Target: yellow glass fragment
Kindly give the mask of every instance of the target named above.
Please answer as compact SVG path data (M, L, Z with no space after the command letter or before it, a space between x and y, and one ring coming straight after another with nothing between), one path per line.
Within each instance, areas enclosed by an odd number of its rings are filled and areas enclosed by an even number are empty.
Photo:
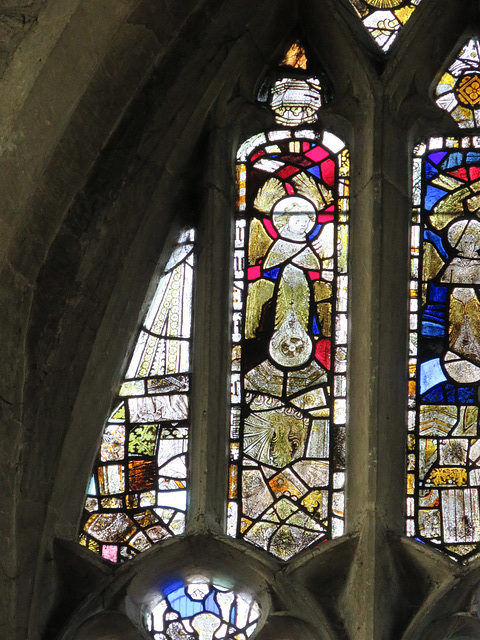
M414 494L415 482L415 476L412 474L407 474L407 493L408 495L412 495Z
M323 497L323 492L318 490L313 491L302 500L301 503L310 513L318 512L321 508L324 502Z
M423 258L423 278L425 281L429 281L433 279L444 265L444 261L443 260L436 249L430 242L425 244Z
M250 266L255 266L266 253L273 241L271 237L266 232L262 223L258 219L254 218L250 224L248 255L248 262Z
M403 25L406 23L411 16L415 9L414 5L410 7L407 6L394 11L395 16L396 16L398 21Z
M249 290L246 307L245 318L245 339L254 338L260 322L263 307L266 302L271 299L274 293L275 285L271 280L261 279L250 285Z
M306 70L308 61L304 47L297 42L292 45L286 54L281 64L287 66L294 68L300 68Z
M450 73L446 72L442 77L440 80L439 85L443 84L448 85L452 87L454 87L456 80Z
M241 521L241 532L243 533L251 526L252 522L252 521L246 518L242 518Z
M414 396L416 393L416 383L414 380L410 380L408 383L409 395Z
M433 469L428 480L435 486L449 486L453 485L460 486L465 486L467 483L467 472L465 468L448 467Z

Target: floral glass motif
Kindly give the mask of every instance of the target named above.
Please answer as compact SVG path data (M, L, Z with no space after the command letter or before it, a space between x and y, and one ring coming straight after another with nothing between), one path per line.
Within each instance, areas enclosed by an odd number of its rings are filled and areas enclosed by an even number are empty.
M285 560L308 547L344 533L344 470L346 407L347 303L348 280L347 269L349 190L349 155L343 141L331 133L296 128L264 132L244 142L237 155L238 205L235 236L233 317L231 455L227 533L244 539ZM310 91L313 81L307 80L303 90L295 88L300 117L289 121L291 126L311 121L306 109L313 102Z
M476 39L470 39L462 49L455 60L441 78L436 88L437 105L449 113L461 128L471 128L480 126L480 42Z
M400 31L409 19L422 0L349 0L372 37L380 48L385 52L391 47L397 36Z
M410 361L409 432L407 486L407 534L425 542L433 544L458 560L477 556L480 551L480 430L479 425L480 357L480 136L430 138L416 148L414 158L413 217L411 237Z
M254 632L258 624L260 616L260 608L257 602L250 596L225 587L203 576L196 576L186 581L176 581L163 590L163 597L151 612L145 616L145 627L154 640L247 640Z
M194 231L190 230L182 234L165 268L141 330L113 411L106 422L97 459L87 492L80 543L110 561L119 562L147 549L160 540L184 532L187 472L185 459L188 443L190 368L190 347L192 316L192 291L194 260Z

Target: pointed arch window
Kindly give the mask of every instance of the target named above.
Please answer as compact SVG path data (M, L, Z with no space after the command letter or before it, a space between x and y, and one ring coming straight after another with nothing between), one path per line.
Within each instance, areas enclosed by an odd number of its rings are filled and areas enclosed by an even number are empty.
M480 197L480 138L476 130L480 108L480 42L472 38L466 43L453 63L441 78L436 90L438 106L447 111L462 129L467 129L464 136L432 137L415 148L413 164L414 180L411 252L412 268L411 295L409 447L407 520L408 534L435 546L457 560L472 558L480 554L480 443L479 436L480 376Z
M235 237L233 317L231 459L230 472L228 534L239 537L285 560L309 546L343 534L344 511L348 270L349 155L344 142L332 133L312 128L326 94L320 78L286 69L280 70L267 91L264 87L260 96L268 102L279 128L254 136L241 145L237 155L238 201ZM285 60L294 57L291 49Z

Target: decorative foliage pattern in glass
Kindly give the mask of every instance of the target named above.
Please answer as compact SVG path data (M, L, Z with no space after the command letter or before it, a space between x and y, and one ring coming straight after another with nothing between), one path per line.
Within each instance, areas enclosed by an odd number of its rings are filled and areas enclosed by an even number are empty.
M407 483L407 533L421 540L435 545L457 560L476 556L480 549L480 455L479 420L480 358L480 136L459 138L432 138L416 147L414 160L413 215L411 242L412 273L410 307L410 365L409 440Z
M422 0L350 0L355 10L372 37L380 48L385 52L389 49L400 31L409 19Z
M470 39L462 49L455 60L441 78L436 88L437 105L448 112L462 128L480 127L480 42L476 39Z
M163 596L152 612L145 617L145 627L154 640L245 640L251 636L257 627L260 616L260 608L257 602L250 596L225 587L203 576L196 576L187 581L176 581L163 590Z
M144 322L113 410L105 426L97 459L87 494L80 543L114 562L125 560L146 549L162 539L182 533L184 529L187 485L186 455L188 443L190 369L190 347L192 316L192 290L194 259L193 248L194 232L188 231L183 233L167 264Z
M347 295L348 285L347 267L349 192L349 155L342 140L327 131L319 135L309 129L271 131L247 140L239 150L237 169L239 198L235 237L233 320L231 454L228 532L254 544L285 560L306 548L343 533L344 446L346 415Z

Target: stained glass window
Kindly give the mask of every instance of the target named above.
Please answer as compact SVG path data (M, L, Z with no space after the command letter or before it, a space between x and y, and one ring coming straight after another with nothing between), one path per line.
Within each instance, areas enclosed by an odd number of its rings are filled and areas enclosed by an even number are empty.
M145 626L154 640L247 640L256 629L260 616L260 605L249 595L224 586L208 577L198 575L184 581L180 580L174 581L163 589L162 597L149 614L145 615Z
M229 494L228 534L242 538L285 560L309 546L343 534L344 471L346 406L347 306L348 277L347 272L349 189L349 155L343 141L330 132L317 132L304 126L315 121L322 102L322 86L317 77L279 76L270 88L269 103L279 124L288 125L253 137L242 145L237 154L238 202L235 237L233 315L231 455Z
M187 482L186 458L189 424L190 352L192 317L192 289L194 262L193 243L195 234L190 230L182 234L166 266L140 332L114 407L105 425L98 455L87 492L80 543L112 562L121 561L149 548L153 543L184 532Z
M461 137L434 137L416 146L413 162L413 211L411 240L410 355L409 426L407 488L407 534L439 547L454 559L461 560L478 555L480 548L480 449L479 426L480 384L480 137L474 134ZM462 49L456 60L441 78L437 90L437 105L448 110L461 128L476 126L476 112L473 79L479 70L478 41L470 40Z
M397 36L400 31L409 19L422 0L350 0L356 12L378 46L385 52L391 47Z

